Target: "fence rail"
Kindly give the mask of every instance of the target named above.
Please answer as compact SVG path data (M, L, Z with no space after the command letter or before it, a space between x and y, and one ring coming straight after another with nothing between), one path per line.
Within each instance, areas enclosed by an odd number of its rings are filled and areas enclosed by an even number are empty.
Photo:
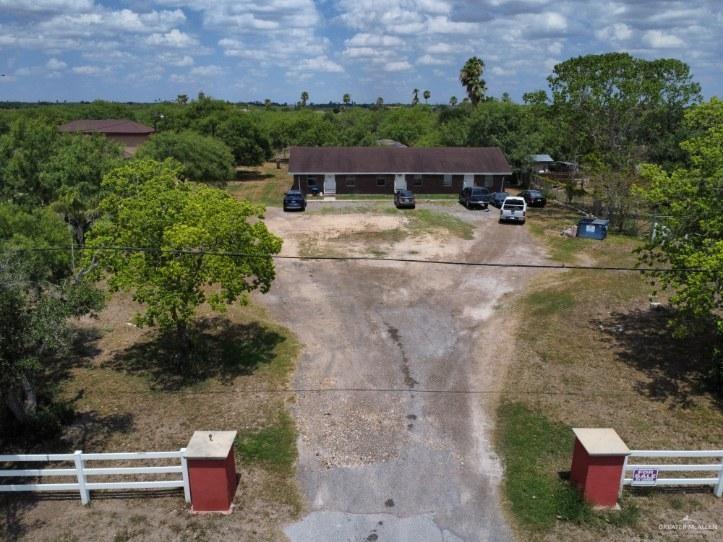
M73 468L18 468L0 469L0 479L5 478L31 477L35 478L58 477L74 477L76 481L67 483L32 483L0 485L0 492L53 491L78 491L83 504L90 503L90 491L101 490L123 490L183 488L185 501L190 503L190 492L186 454L186 448L177 451L110 453L85 453L81 451L65 454L26 454L0 455L0 463L55 462L73 462ZM177 458L178 464L163 466L120 467L87 467L85 463L96 461L129 461L172 460ZM170 479L131 481L112 481L96 482L90 481L88 477L101 476L168 475L181 474L180 479Z
M668 486L712 486L716 496L720 498L723 494L723 450L697 451L649 450L633 450L625 460L621 480L620 493L624 486L641 487ZM659 462L663 458L686 459L700 459L713 458L719 460L714 463L671 463ZM708 477L660 477L659 473L700 473L698 472L709 473ZM654 458L659 461L647 463L632 462L632 458Z

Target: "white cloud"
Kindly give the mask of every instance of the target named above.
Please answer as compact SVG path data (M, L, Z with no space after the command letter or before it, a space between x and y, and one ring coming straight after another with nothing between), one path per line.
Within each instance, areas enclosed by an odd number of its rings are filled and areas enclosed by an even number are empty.
M195 67L190 70L190 75L198 77L215 77L223 74L223 70L220 66L214 65L206 65L204 66L199 66Z
M417 64L428 65L442 65L449 64L449 60L447 59L436 57L428 54L421 57L417 60Z
M0 8L6 11L31 12L53 11L57 12L80 11L92 8L94 3L93 0L0 0Z
M304 72L309 71L316 72L339 73L344 71L343 67L324 56L319 57L304 59L298 66L293 68L292 71L300 71Z
M413 67L408 61L405 60L401 61L395 61L386 63L383 67L384 71L391 72L396 72L409 70Z
M107 71L97 66L89 65L83 65L79 66L76 66L71 69L73 73L81 75L85 75L92 76L101 74L103 71Z
M673 34L656 30L649 30L643 34L643 42L654 49L677 48L684 46L685 44L682 40Z
M174 28L168 32L162 34L158 33L149 35L145 41L147 45L155 46L177 48L188 48L198 46L198 40L191 36Z
M67 63L64 62L55 58L50 58L46 64L46 69L53 71L59 71L63 70L67 67Z
M595 36L602 41L609 41L618 42L625 41L631 38L633 34L632 30L626 23L615 23L596 31Z
M352 47L381 46L385 47L400 46L404 44L404 41L400 38L396 36L371 34L369 33L357 33L352 38L345 41L345 45L348 47Z

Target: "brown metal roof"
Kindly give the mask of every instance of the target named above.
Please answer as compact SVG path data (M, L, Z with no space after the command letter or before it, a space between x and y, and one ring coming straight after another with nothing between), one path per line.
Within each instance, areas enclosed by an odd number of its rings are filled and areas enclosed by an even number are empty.
M91 133L114 134L150 134L154 132L154 129L145 125L125 119L103 119L99 120L87 119L82 119L69 122L60 126L58 131L73 133Z
M369 147L292 147L290 151L289 172L298 174L349 173L422 173L435 174L468 173L511 174L511 169L501 150L496 147L445 147L423 148Z

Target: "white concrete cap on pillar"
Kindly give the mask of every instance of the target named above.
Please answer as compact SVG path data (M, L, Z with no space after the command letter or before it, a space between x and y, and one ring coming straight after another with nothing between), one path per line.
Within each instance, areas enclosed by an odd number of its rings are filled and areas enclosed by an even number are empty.
M237 431L195 431L190 440L186 448L186 457L190 459L224 459L228 456L237 435Z
M614 429L610 428L573 428L573 432L578 440L590 456L601 455L630 455L630 450Z

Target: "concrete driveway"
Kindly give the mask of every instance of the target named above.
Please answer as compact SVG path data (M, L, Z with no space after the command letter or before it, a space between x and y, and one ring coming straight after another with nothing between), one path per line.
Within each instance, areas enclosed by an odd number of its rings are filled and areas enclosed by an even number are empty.
M298 480L307 501L307 515L284 530L291 542L354 541L425 542L438 541L507 541L513 538L500 506L501 465L490 444L496 391L500 389L507 361L514 355L514 319L509 311L500 310L535 272L528 270L377 262L281 261L277 262L278 277L270 293L262 298L276 319L293 329L305 346L292 384L301 390L293 407L299 430ZM475 240L442 239L423 256L432 259L436 254L467 261L522 262L543 261L542 251L523 226L497 224L497 212L471 212L452 205L440 208L475 224ZM328 215L290 215L269 209L267 224L287 240L286 253L293 253L300 237L312 231L333 237ZM367 215L339 215L339 225L364 223L375 218ZM386 252L410 258L403 243Z

